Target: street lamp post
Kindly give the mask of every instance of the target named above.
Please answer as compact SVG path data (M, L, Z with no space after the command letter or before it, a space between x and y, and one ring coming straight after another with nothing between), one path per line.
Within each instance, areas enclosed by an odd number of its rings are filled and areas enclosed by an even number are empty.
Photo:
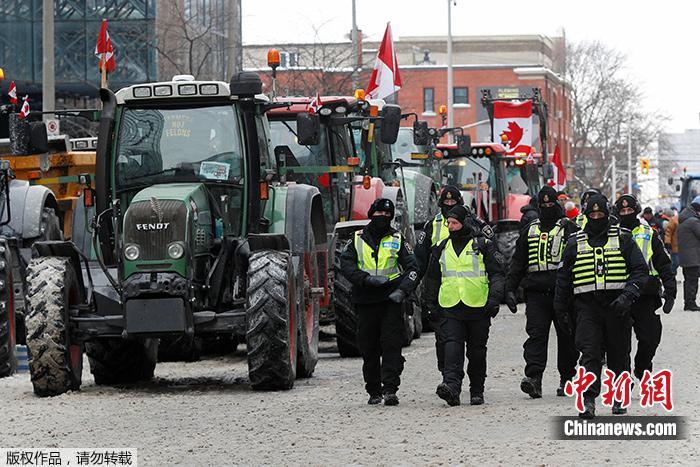
M447 124L448 128L454 127L453 108L453 102L454 98L453 93L453 68L452 45L451 11L452 2L456 0L447 0L448 12L448 26L447 49L447 117ZM450 142L452 142L451 132L448 136Z

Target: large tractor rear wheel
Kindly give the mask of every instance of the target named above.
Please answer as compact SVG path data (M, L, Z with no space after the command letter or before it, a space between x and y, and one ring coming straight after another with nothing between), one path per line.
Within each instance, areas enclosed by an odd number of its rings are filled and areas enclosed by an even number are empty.
M83 349L80 343L71 342L67 319L69 306L79 304L80 296L73 270L68 259L59 257L43 257L33 259L27 268L26 326L29 367L35 394L42 396L52 396L79 389L82 378Z
M15 355L16 333L16 326L13 302L12 297L12 281L10 271L10 254L4 242L0 242L0 377L5 377L14 373L17 366L17 360Z
M156 365L158 350L158 339L132 340L126 340L118 337L116 338L102 338L87 342L85 346L90 365L91 372L97 385L114 385L138 382L152 379Z
M336 339L338 352L341 357L357 357L361 356L357 342L358 318L351 300L352 285L346 277L340 272L340 259L344 242L338 240L335 255L334 288L333 298L334 306Z
M294 278L292 261L289 253L270 250L256 251L250 256L247 277L247 303L246 307L247 323L246 336L250 385L255 390L267 390L292 389L296 375L297 361L296 339L297 335L297 287L298 281Z
M311 288L318 287L318 262L311 250L306 252L302 258L303 268L302 278L303 282L303 292L300 296L299 312L297 321L299 325L298 339L297 378L308 378L312 376L318 361L319 326L320 310L319 301L313 297Z

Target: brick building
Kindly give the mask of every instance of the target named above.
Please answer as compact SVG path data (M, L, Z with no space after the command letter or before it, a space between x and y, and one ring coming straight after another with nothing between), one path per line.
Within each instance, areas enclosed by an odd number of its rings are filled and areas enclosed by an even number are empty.
M564 39L539 36L459 36L453 38L454 126L467 126L473 140L485 141L491 138L487 112L481 104L482 89L490 89L493 97L526 97L532 95L532 88L540 88L549 109L549 153L558 143L570 179L574 175L570 148L572 141L570 87L562 78L564 63ZM282 65L278 70L278 93L287 95L312 94L317 90L321 94L352 94L352 80L351 43L332 43L328 44L280 44L250 45L244 47L244 68L263 71L265 83L269 83L269 71L264 64L265 51L272 46L278 48L283 55ZM403 85L396 99L404 112L415 112L432 126L441 126L441 119L437 113L440 105L447 103L446 37L407 37L394 41ZM362 87L366 87L379 43L365 42L361 44L362 70L355 79ZM533 134L539 135L538 120L535 116Z

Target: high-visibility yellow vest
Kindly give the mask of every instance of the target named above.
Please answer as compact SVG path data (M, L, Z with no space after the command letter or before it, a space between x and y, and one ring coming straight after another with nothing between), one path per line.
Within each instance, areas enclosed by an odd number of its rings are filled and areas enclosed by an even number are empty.
M527 239L528 245L528 272L533 272L557 270L561 261L562 255L566 241L565 234L564 222L561 218L556 223L552 230L548 232L541 231L540 226L540 220L536 220L531 223L528 229Z
M436 246L436 245L449 237L449 231L446 222L441 213L438 213L435 217L432 222L432 229L431 246Z
M362 231L355 232L354 245L357 253L358 263L358 268L374 276L384 276L391 280L401 276L401 269L398 258L402 240L400 233L384 236L379 243L377 258L375 259L373 250L361 237Z
M576 234L577 246L577 257L573 268L574 282L574 294L580 294L594 291L607 290L620 290L625 288L628 277L628 270L626 262L620 251L620 227L614 226L609 228L607 241L604 247L591 247L588 241L588 234L582 231Z
M455 306L460 302L470 307L478 308L486 305L489 292L489 284L482 253L480 252L474 239L470 240L458 256L455 251L452 244L452 240L447 239L440 257L441 275L441 285L439 290L438 303L443 308L450 308Z
M574 218L574 221L577 226L582 230L583 230L587 223L587 218L585 214L580 214Z
M651 276L658 276L658 272L654 269L652 260L653 254L652 239L654 232L653 228L648 225L642 224L640 223L637 227L632 230L632 235L634 239L641 251L645 261L647 263Z

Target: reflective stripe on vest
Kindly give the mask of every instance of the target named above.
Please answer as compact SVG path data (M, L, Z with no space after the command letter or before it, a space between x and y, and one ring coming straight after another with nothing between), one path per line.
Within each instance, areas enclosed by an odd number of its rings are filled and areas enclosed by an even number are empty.
M449 237L449 231L441 213L438 213L435 217L432 222L432 231L431 246L436 246L436 245Z
M574 218L574 221L577 226L581 229L582 229L586 226L587 222L587 218L584 214L580 214Z
M557 270L560 263L565 243L563 222L560 218L550 232L542 232L540 229L540 221L536 220L530 226L528 230L528 272L535 272L553 270Z
M591 247L588 241L588 235L584 232L576 233L577 245L577 257L573 268L574 282L574 295L593 291L606 290L619 290L625 288L628 277L628 272L626 262L620 251L620 229L612 226L608 231L608 239L605 247Z
M632 235L643 255L645 261L649 269L649 274L652 276L658 276L658 272L654 269L652 260L653 254L652 239L654 232L653 228L647 225L640 223L636 228L632 230Z
M400 234L389 235L382 238L379 244L377 261L373 255L374 251L361 237L362 231L355 232L354 245L357 253L358 263L358 268L363 271L375 276L384 276L391 280L401 275L401 270L398 260L398 256L401 245L401 238Z
M441 270L442 274L438 300L439 305L443 308L450 308L456 306L459 302L474 308L483 307L487 302L489 290L488 279L482 253L478 249L473 238L464 248L460 255L456 254L451 240L446 240L440 259Z

